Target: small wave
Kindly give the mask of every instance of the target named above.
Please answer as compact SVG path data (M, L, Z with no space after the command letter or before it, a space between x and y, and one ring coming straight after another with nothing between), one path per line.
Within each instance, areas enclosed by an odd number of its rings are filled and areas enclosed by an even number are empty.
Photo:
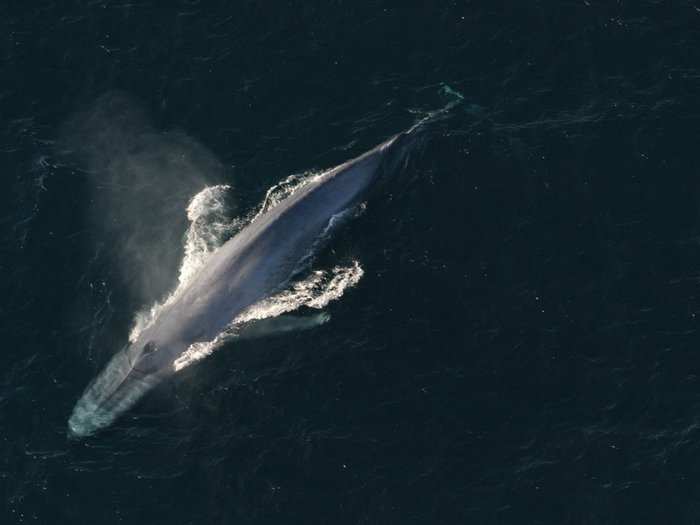
M210 355L219 345L224 339L220 336L214 340L209 342L199 342L191 344L173 363L173 367L176 372L179 371L195 362L200 360Z
M142 331L153 323L166 306L175 299L205 262L208 256L244 225L238 220L230 220L227 215L227 209L225 201L226 194L231 188L227 185L218 185L205 188L193 197L187 207L187 216L190 224L185 235L184 246L184 256L180 267L178 285L173 293L162 302L156 302L151 307L136 314L133 326L129 338L130 342L137 340Z
M354 261L348 266L337 266L330 270L317 270L305 279L294 283L287 290L263 300L247 309L234 319L229 328L212 341L193 343L173 364L174 370L178 371L210 355L223 343L235 337L240 326L247 323L274 317L296 310L303 306L318 309L324 308L331 302L340 298L348 288L355 286L363 276L364 272L358 261Z
M219 185L208 187L196 194L187 207L187 214L190 224L185 237L185 253L179 275L179 286L183 286L189 282L197 270L201 268L209 254L222 245L224 241L241 228L240 222L236 220L232 221L227 217L225 201L226 192L231 188L227 185Z
M357 261L353 261L352 265L345 267L338 266L329 271L325 270L316 270L306 279L296 282L288 289L276 295L269 297L245 310L234 320L233 325L238 325L248 322L277 316L297 309L303 306L319 309L324 308L332 301L341 297L346 289L357 284L365 272Z
M268 190L262 203L252 218L251 222L266 212L275 207L296 191L314 180L325 172L309 171L299 174L294 174L289 176L273 186Z

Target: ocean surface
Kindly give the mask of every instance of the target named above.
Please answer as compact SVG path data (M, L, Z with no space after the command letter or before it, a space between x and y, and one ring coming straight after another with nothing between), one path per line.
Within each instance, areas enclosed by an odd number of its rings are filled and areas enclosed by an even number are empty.
M79 524L700 524L700 4L694 1L622 0L395 2L171 2L167 9L147 1L37 2L1 2L0 8L0 523ZM204 258L254 216L269 196L283 198L289 186L353 157L458 100L387 180L319 252L291 303L294 314L331 316L314 329L247 341L229 340L161 385L109 428L83 440L70 438L66 421L84 389L148 316Z

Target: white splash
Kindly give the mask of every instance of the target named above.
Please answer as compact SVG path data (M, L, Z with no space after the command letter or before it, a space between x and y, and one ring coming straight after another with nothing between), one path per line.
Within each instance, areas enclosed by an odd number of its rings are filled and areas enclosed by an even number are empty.
M164 309L175 300L212 253L233 235L297 191L324 173L311 171L290 176L270 188L262 202L253 213L233 220L228 218L225 197L230 188L227 184L207 187L194 196L187 207L187 214L190 224L184 238L184 256L180 269L178 286L164 301L155 303L149 308L136 314L129 338L131 342L136 341L143 330L152 324ZM295 310L303 306L318 309L324 308L328 303L341 297L347 288L355 286L365 272L356 260L350 266L314 271L305 279L293 282L289 288L250 307L233 320L228 328L212 341L193 343L173 364L177 371L209 355L223 342L236 335L236 328L244 323L276 316ZM352 214L347 212L333 218L319 240L319 244L341 222ZM299 272L307 268L317 246L298 266ZM363 211L363 204L353 214Z
M227 185L218 185L216 186L208 187L196 194L187 207L187 214L190 224L185 237L185 253L179 276L179 285L182 286L188 283L197 270L201 268L207 257L242 226L238 220L232 221L227 217L225 199L226 192L231 188Z
M297 309L302 306L306 306L317 309L322 309L332 301L341 297L346 289L357 284L364 273L358 261L353 261L351 266L344 267L338 266L329 271L325 270L316 270L306 279L293 283L289 289L261 301L242 312L233 322L233 326L248 322L277 316Z
M287 290L263 300L248 308L235 318L225 331L212 341L192 344L173 364L175 370L178 371L208 356L223 343L237 335L237 327L247 323L278 316L295 310L303 306L318 309L326 307L330 302L338 299L344 294L345 290L357 284L365 272L357 261L353 261L352 265L345 267L337 266L330 270L319 270L312 272L310 276L303 280L295 282Z
M210 355L220 344L224 340L228 337L222 337L223 333L212 341L208 342L199 342L191 344L173 363L173 368L176 372Z
M130 342L136 341L143 330L152 324L165 307L175 299L205 262L208 256L243 226L241 220L228 220L225 201L226 193L231 187L227 185L216 185L204 189L194 196L187 207L187 214L190 224L185 235L184 244L184 257L180 267L178 285L174 291L162 302L155 302L149 309L137 312L129 338Z
M280 182L274 185L267 191L264 199L258 210L248 223L253 221L261 215L276 206L296 191L301 188L320 177L324 172L309 171L301 174L293 174L284 179Z

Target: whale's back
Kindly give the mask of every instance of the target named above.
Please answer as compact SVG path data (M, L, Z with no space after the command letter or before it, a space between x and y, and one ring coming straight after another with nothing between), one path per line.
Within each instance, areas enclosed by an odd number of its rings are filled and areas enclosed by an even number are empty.
M387 142L366 153L318 176L277 205L259 216L211 255L209 259L175 303L164 313L153 328L152 338L166 343L175 340L185 342L206 341L215 338L244 309L274 293L287 283L301 261L311 253L316 242L326 229L332 219L354 205L372 182L380 166Z

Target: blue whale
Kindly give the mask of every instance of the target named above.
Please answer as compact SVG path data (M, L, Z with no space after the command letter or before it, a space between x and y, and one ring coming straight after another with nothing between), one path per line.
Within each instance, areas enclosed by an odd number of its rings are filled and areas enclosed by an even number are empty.
M356 206L381 173L395 169L398 158L402 160L417 136L417 125L408 130L393 136L367 152L319 175L278 204L260 215L209 256L205 264L172 301L168 302L155 320L139 334L137 339L115 355L102 372L93 380L75 406L68 422L69 432L72 437L88 436L107 426L132 406L150 389L176 371L175 363L193 343L215 340L241 312L284 288L304 260L337 217Z

